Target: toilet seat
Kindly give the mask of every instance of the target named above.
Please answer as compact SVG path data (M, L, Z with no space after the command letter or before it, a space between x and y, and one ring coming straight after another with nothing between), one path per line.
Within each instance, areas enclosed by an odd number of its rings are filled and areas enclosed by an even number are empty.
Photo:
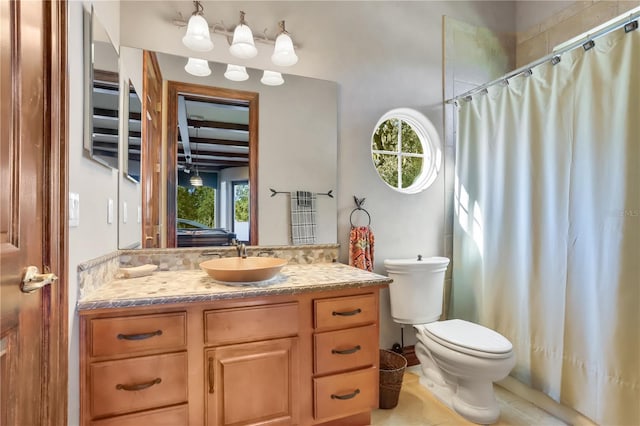
M511 355L513 347L510 341L500 334L492 330L477 324L457 319L452 320L440 321L425 324L413 325L417 330L426 337L452 350L481 358L489 358L496 359L505 358Z

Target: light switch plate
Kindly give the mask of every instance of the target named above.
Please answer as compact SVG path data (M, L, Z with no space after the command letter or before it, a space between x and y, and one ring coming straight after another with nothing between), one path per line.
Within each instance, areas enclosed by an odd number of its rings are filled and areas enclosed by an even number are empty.
M107 214L107 222L108 224L112 224L113 223L114 207L113 203L114 205L113 199L108 199Z
M68 211L69 219L69 227L71 228L75 227L79 227L79 215L80 211L79 200L79 194L71 192L69 194L69 213Z
M142 213L141 206L138 206L137 211L137 223L140 224L141 222L142 217Z
M125 201L123 201L123 216L122 220L124 224L126 224L128 219L128 215L127 202Z

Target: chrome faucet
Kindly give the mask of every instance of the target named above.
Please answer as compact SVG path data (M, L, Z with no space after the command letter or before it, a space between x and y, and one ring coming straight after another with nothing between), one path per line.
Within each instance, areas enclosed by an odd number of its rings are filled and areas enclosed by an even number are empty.
M237 256L242 258L245 259L247 258L246 245L243 243L238 243L236 244Z

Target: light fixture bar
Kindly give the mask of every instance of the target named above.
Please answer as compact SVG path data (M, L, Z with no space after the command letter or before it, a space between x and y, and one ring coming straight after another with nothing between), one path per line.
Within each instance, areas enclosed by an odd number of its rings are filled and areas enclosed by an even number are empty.
M219 22L209 26L211 32L218 35L224 36L227 40L230 46L232 41L234 30L228 30L225 25L223 21ZM267 35L268 28L267 30L266 27L261 35L254 35L254 41L258 43L270 45L275 45L275 43L277 36L272 38ZM178 13L180 17L179 19L174 19L173 24L177 26L182 28L187 26L187 21L183 17L181 13ZM294 42L293 47L299 50L300 45Z

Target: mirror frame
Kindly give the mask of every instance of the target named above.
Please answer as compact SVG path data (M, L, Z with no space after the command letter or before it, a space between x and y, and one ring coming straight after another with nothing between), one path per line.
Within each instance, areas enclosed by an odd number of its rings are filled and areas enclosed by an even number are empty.
M201 97L205 100L217 100L228 103L230 99L249 104L249 186L250 190L249 199L249 218L250 222L249 245L258 245L258 140L259 94L255 92L236 90L172 81L168 81L167 124L167 153L166 160L167 182L166 221L166 247L177 247L176 226L177 207L176 202L177 180L177 157L178 119L177 115L179 95L186 95L192 98Z

